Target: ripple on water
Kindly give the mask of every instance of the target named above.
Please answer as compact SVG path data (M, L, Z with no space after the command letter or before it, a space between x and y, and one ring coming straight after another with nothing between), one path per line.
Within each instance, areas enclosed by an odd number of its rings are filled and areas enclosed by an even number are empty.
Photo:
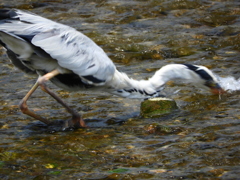
M238 79L233 78L235 77L229 76L227 77L218 77L219 82L222 88L229 92L232 92L240 90L240 78Z
M239 67L240 15L239 0L218 1L206 0L202 1L182 0L151 0L147 1L141 0L31 0L0 0L0 8L17 8L26 9L43 16L74 27L91 38L106 51L119 70L124 72L137 79L149 77L162 66L171 63L188 63L205 65L222 77L219 77L219 84L230 93L223 94L221 98L206 93L202 93L188 85L176 85L170 82L165 90L170 97L174 97L181 109L177 112L157 119L139 117L140 100L130 100L118 98L96 92L87 92L67 93L48 85L55 91L76 110L83 112L87 123L92 128L63 131L60 125L48 127L35 120L22 114L18 109L17 105L34 83L36 79L28 79L22 73L15 69L6 57L5 52L0 47L0 175L0 179L144 179L239 179L240 151L240 128L239 93L232 93L240 90ZM38 113L49 119L59 121L70 118L61 106L40 90L37 90L28 102L29 107ZM175 96L170 96L176 89L180 89Z

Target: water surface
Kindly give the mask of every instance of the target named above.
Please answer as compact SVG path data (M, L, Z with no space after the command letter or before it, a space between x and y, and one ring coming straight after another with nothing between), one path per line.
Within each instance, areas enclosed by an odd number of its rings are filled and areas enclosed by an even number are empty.
M121 179L125 180L140 179L238 179L240 174L240 131L239 94L240 22L240 3L236 0L220 0L216 1L204 0L151 0L147 1L137 0L33 0L29 1L19 0L2 0L0 4L0 8L17 8L31 11L40 15L76 28L93 39L97 44L101 46L115 63L118 69L137 79L144 79L153 75L154 71L164 65L171 63L188 63L204 65L213 70L219 77L220 82L229 92L218 97L189 85L173 82L168 84L163 94L175 99L180 109L173 113L157 118L142 118L139 111L141 100L129 100L98 92L66 92L50 84L48 85L77 111L82 112L87 123L92 128L67 131L62 131L60 126L48 127L40 122L22 114L17 105L34 83L36 79L32 77L28 77L12 66L2 48L0 51L0 139L0 179ZM28 104L35 111L54 121L59 121L69 118L64 109L51 98L39 89L33 95Z

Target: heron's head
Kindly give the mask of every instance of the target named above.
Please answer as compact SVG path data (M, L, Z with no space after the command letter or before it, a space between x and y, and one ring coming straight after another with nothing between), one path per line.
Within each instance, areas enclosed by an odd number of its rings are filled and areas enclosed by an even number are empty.
M197 78L199 78L200 83L201 81L202 86L208 89L214 94L222 94L226 91L219 85L219 83L215 75L209 69L204 66L200 66L187 64L184 64L188 69L195 73ZM197 79L196 80L197 82Z

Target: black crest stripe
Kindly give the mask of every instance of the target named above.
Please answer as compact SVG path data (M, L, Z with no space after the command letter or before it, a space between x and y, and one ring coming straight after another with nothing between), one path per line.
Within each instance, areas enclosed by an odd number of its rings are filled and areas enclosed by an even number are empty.
M210 73L208 73L204 70L203 69L199 69L199 67L194 65L188 64L184 64L187 68L195 72L196 73L202 78L208 81L209 80L213 80L213 78L208 74Z

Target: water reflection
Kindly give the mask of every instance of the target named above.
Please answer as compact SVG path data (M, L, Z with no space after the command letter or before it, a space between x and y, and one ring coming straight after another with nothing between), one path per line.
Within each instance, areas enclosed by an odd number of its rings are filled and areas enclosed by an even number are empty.
M84 92L71 93L62 91L51 85L54 90L75 109L82 112L92 128L64 132L58 127L48 127L21 114L17 106L20 100L34 83L35 79L27 77L12 66L0 48L0 109L0 138L0 178L5 179L70 179L178 179L182 178L195 179L217 178L222 179L238 179L239 171L239 117L239 90L239 67L239 14L238 1L191 1L185 0L179 1L171 0L151 1L129 0L113 1L109 0L99 1L90 0L72 1L65 0L45 1L26 1L22 0L14 1L4 0L0 2L0 7L26 9L43 16L72 26L89 36L103 48L117 65L119 69L129 74L134 78L141 79L151 76L155 70L168 63L189 63L205 65L219 75L221 83L233 92L223 95L220 99L190 86L170 83L164 93L176 100L181 110L177 113L153 119L146 119L139 117L139 100L129 100L113 97L107 94ZM39 90L29 102L34 110L44 114L53 120L60 121L67 118L66 113L55 101Z

